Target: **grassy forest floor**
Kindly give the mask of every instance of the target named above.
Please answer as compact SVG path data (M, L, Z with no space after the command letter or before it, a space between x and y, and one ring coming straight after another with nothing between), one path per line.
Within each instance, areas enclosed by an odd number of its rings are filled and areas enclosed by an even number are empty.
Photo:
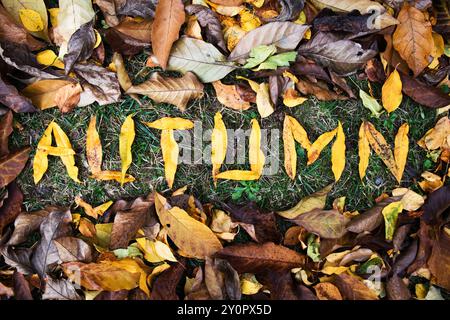
M278 128L280 132L280 168L275 176L264 176L257 182L219 181L215 188L211 174L211 166L205 164L179 165L173 190L188 185L190 192L203 202L220 201L247 202L254 199L261 207L270 210L285 209L291 207L303 197L335 181L331 169L331 146L326 147L319 160L310 166L306 166L306 152L298 145L297 150L299 158L296 181L290 181L283 168L283 146L281 138L284 113L292 115L304 126L313 142L321 133L334 129L339 119L342 123L346 134L347 156L346 168L341 179L335 186L329 199L346 196L347 210L363 210L371 206L381 193L391 191L398 184L379 158L372 154L366 178L361 183L358 173L358 130L363 120L370 120L392 145L398 126L407 121L410 126L410 148L407 165L402 183L406 186L415 185L417 179L423 171L432 168L433 163L426 158L426 154L416 143L436 122L436 114L434 110L424 108L405 97L401 107L390 115L385 113L377 119L370 116L370 111L364 108L360 100L321 102L312 97L305 103L295 108L279 107L271 117L261 120L255 107L242 112L227 109L218 102L211 85L205 85L205 94L203 98L191 101L183 114L172 105L156 104L144 98L142 107L129 97L124 96L122 103L104 106L93 105L76 109L68 114L61 114L58 109L50 109L37 114L22 114L15 117L23 129L15 131L12 141L15 146L32 145L32 158L38 142L48 124L54 119L68 135L76 152L76 163L79 168L81 184L76 183L69 178L60 159L55 157L49 157L49 169L39 184L34 186L31 160L18 179L25 196L25 206L27 210L34 210L50 204L73 205L75 196L80 195L93 206L122 197L130 198L147 194L153 190L163 192L168 190L164 177L164 169L159 139L159 131L147 128L141 121L152 121L164 116L177 116L203 122L203 130L212 129L214 113L221 111L226 125L229 129L248 129L252 118L259 119L262 129ZM97 126L103 143L103 170L120 170L119 141L120 128L126 116L135 112L136 137L133 147L133 163L128 172L136 177L136 181L122 186L114 181L104 182L90 179L85 152L86 132L91 115L97 115ZM153 70L145 67L146 55L142 54L132 59L127 67L134 84L146 80ZM348 79L356 94L360 88L368 92L367 83L353 79ZM225 165L223 169L247 168L245 166ZM380 97L380 88L373 85L376 96ZM232 73L223 81L227 83L235 77Z

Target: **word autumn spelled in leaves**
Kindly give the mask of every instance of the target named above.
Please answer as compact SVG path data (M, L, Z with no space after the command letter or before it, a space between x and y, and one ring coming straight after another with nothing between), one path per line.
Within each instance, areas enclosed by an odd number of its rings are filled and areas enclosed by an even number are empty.
M323 149L334 140L331 151L332 171L337 182L345 169L345 156L346 150L344 129L340 121L334 130L323 133L315 141L311 142L306 131L300 123L293 117L286 115L284 120L283 131L284 153L284 166L287 174L293 181L296 176L297 159L296 142L307 151L307 165L313 164L319 157ZM211 152L212 176L215 182L219 179L238 180L242 181L257 180L261 177L265 163L265 157L261 147L261 129L256 118L251 121L251 132L249 140L249 154L250 170L232 170L220 172L221 167L225 160L228 146L227 130L220 113L216 113L214 120L214 128L211 135ZM409 147L409 141L408 137L409 127L407 123L403 124L397 132L393 151L381 133L369 121L364 121L361 125L359 132L358 152L359 156L359 174L362 181L368 167L371 148L382 160L399 183L401 181L406 163ZM99 180L116 180L122 184L134 181L134 177L126 173L132 162L132 154L131 150L135 135L135 127L133 115L128 115L121 128L119 140L119 148L122 166L120 171L102 171L102 147L99 134L96 128L96 116L92 117L87 131L86 146L87 159L93 178ZM74 181L79 182L78 175L78 169L75 165L75 153L67 136L56 122L50 122L37 146L37 151L33 162L34 180L36 184L40 181L48 168L48 155L60 157L66 168L68 174ZM148 127L161 130L161 148L165 169L165 177L168 185L172 189L178 164L179 148L174 136L174 130L188 130L194 128L194 123L188 119L164 117L150 123L144 122ZM54 135L56 146L52 146L53 140Z

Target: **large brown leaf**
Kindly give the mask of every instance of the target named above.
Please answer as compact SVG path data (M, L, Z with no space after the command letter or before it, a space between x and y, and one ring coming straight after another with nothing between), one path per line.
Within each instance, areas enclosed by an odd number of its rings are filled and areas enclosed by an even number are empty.
M29 283L28 282L22 273L15 271L13 275L13 280L14 296L16 300L33 300Z
M323 238L328 239L335 239L340 238L347 232L346 225L349 220L336 210L328 210L314 209L314 210L301 214L297 217L291 221L303 227L310 232L317 234Z
M127 93L136 93L146 95L155 101L168 103L176 105L181 111L184 111L189 100L203 96L203 85L192 72L187 72L183 77L179 78L162 77L158 73L154 73L150 79L139 85L133 86L127 90Z
M309 26L301 25L290 22L273 22L264 25L253 30L243 36L229 56L228 60L233 61L237 61L242 64L244 63L249 56L251 50L255 47L262 45L274 45L282 51L294 50L302 39L305 33L309 28Z
M76 262L76 261L88 263L92 261L92 250L90 246L85 242L81 239L75 237L67 236L52 240L57 249L60 260L60 262Z
M81 300L81 296L78 294L74 285L72 282L66 279L57 279L47 278L45 285L45 291L43 292L42 299L45 300Z
M22 171L29 157L29 153L31 149L30 147L24 147L24 148L9 154L0 159L0 188L6 186L18 176Z
M29 235L39 229L42 222L49 214L52 210L46 209L30 213L26 212L22 213L15 219L14 224L14 230L7 244L13 246L17 245L26 241Z
M80 61L84 61L91 57L96 41L96 36L93 27L94 22L93 20L82 25L71 37L68 43L68 51L64 57L64 65L65 73L68 74L70 73L75 63Z
M13 115L11 111L10 111L5 114L0 121L0 157L2 157L8 154L9 153L9 149L8 145L9 137L13 131L12 125L13 123Z
M179 38L179 34L181 27L185 20L184 3L180 0L159 0L156 10L152 31L152 45L153 51L158 60L158 63L165 69L167 66L169 56L173 43Z
M416 79L411 78L403 73L400 73L401 78L402 82L402 91L412 99L418 103L427 107L432 108L439 108L444 107L450 104L450 96L446 94L438 88L429 86Z
M368 61L378 53L372 49L364 50L361 45L350 40L342 40L330 33L318 32L313 39L299 48L298 53L314 60L320 64L331 69L340 75L348 75L353 73L359 69Z
M407 300L411 299L411 295L407 286L403 281L398 275L394 275L388 279L386 284L386 288L387 298L390 300Z
M15 182L13 182L7 187L8 193L7 199L3 201L3 205L0 208L0 235L2 234L4 227L13 222L16 218L21 212L21 208L23 200L23 195L21 191Z
M434 43L432 35L432 29L430 21L428 20L423 12L405 3L398 16L399 23L393 36L393 45L400 55L407 63L417 77L429 64L432 60L431 54L434 47Z
M150 44L151 40L152 25L153 21L148 19L141 21L137 21L134 19L127 17L121 21L120 24L115 27L116 30L132 38L140 41L144 43Z
M227 260L238 273L247 273L264 274L268 272L276 272L287 271L291 269L303 266L305 263L305 256L283 246L269 242L264 244L253 244L255 243L240 244L227 247L218 252L215 256Z
M432 253L428 261L428 265L431 272L436 280L436 284L446 289L446 290L450 290L450 275L449 271L450 267L450 238L449 234L442 229L438 235L436 240L433 245Z
M343 273L343 274L338 275L334 278L333 282L338 288L344 299L351 300L378 300L377 295L367 287L364 283L353 276L348 275Z

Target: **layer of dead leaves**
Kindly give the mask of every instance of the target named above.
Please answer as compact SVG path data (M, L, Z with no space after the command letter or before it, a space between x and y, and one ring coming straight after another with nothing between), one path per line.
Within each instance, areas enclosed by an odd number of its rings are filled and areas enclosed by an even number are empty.
M0 250L0 298L5 299L221 299L240 299L244 296L256 299L443 299L450 289L450 231L449 226L450 188L446 183L450 156L450 123L446 115L418 142L439 165L435 172L425 172L419 184L425 196L404 187L380 196L374 207L364 212L350 212L345 209L345 198L333 199L333 206L325 207L331 185L303 199L295 207L279 212L268 212L251 204L241 207L223 203L202 204L183 189L164 195L156 193L140 198L92 205L78 198L76 208L49 207L36 212L22 212L23 196L15 180L26 164L30 147L9 151L8 139L14 128L13 112L34 112L58 106L63 113L96 102L101 105L118 102L124 93L139 101L139 95L146 95L155 102L169 103L184 111L189 101L203 96L204 84L212 83L219 101L226 107L243 111L256 106L261 118L302 105L311 95L320 100L344 100L359 97L374 116L400 109L404 94L425 107L438 109L450 105L450 97L440 89L449 85L449 1L291 0L222 0L200 1L162 0L59 0L59 7L51 7L43 0L28 2L3 0L0 9L0 108L3 117L0 123ZM360 131L367 136L362 150L382 149L379 154L397 179L401 180L399 160L381 147L376 130L367 121ZM150 54L146 65L157 70L145 83L135 84L127 73L125 61L144 51ZM372 90L353 92L345 77L351 75L384 85L381 96L375 96ZM238 77L231 83L221 83L223 77L243 69L250 69L248 78ZM183 77L162 76L160 70L179 71ZM126 169L113 177L124 182ZM234 240L238 234L249 239L242 243ZM56 124L50 127L49 137L59 130ZM280 231L280 220L291 227ZM101 173L101 161L93 166ZM405 126L399 140L408 133ZM290 167L288 174L295 176L295 171ZM366 169L359 167L362 178Z

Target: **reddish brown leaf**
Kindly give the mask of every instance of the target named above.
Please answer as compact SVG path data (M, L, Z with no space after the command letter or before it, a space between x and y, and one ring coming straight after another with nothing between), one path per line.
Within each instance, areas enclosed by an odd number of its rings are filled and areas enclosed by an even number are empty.
M0 159L0 187L3 187L7 185L12 181L20 174L24 167L27 161L28 161L29 153L31 149L30 147L26 147L14 152L9 154L5 156Z
M8 195L6 200L4 200L3 206L0 207L0 235L2 234L4 227L13 222L16 218L21 212L21 208L23 200L23 195L21 191L15 182L12 182L8 187Z
M157 277L152 287L152 290L150 298L152 300L178 300L180 299L176 292L176 289L185 272L185 266L183 260L179 261L179 262L163 272Z
M8 143L10 134L13 132L12 124L13 122L13 115L11 111L9 111L0 121L0 157L2 157L8 154L9 152Z

